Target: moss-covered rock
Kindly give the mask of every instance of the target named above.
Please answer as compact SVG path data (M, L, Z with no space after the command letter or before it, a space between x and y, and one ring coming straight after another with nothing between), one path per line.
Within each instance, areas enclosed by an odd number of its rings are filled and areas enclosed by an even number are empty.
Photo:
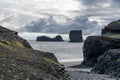
M17 32L4 28L0 26L0 79L5 80L68 80L67 75L65 71L63 66L58 62L55 56L51 53L46 53L41 51L33 50L27 41L17 35Z

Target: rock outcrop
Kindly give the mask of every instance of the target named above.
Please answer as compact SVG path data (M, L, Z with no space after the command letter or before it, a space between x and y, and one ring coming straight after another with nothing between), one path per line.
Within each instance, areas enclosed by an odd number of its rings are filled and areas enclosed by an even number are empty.
M110 50L106 52L101 56L98 58L98 62L97 63L93 69L92 72L100 74L106 74L111 75L116 77L120 77L120 49L112 49L114 50Z
M114 21L107 25L107 27L106 25L104 29L102 29L102 35L113 36L118 36L118 34L120 38L120 20L116 21Z
M56 58L52 53L48 53L35 50L33 50L27 41L17 35L17 32L4 28L1 25L0 27L0 79L3 80L68 80L67 75L64 69L64 66L59 63Z
M73 30L72 32L71 30L69 34L70 42L83 42L82 34L82 30Z
M58 35L54 38L52 38L45 36L41 36L37 37L37 40L35 41L64 41L60 35Z
M87 66L94 66L97 62L98 57L99 57L107 51L111 49L115 49L120 48L120 38L115 38L104 36L91 36L87 37L87 38L84 43L83 48L84 62L83 60L82 65Z

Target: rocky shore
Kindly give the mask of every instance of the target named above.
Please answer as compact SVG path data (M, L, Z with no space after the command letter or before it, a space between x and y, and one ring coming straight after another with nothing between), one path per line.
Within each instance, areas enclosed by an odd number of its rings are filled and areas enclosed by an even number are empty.
M51 53L44 52L40 51L34 50L32 48L26 40L22 38L17 35L18 33L14 31L4 28L1 25L0 28L0 80L120 80L120 36L119 32L120 26L120 20L111 23L102 30L102 35L100 36L90 36L85 40L83 48L83 52L84 58L83 62L79 63L79 65L71 65L67 66L66 67L67 63L62 63L66 66L65 67L58 62L56 57ZM76 70L74 69L80 69L78 70L74 71ZM115 24L115 28L113 28L114 26ZM87 69L90 68L92 69Z
M120 20L112 22L111 23L107 25L103 30L102 28L102 35L100 36L91 36L87 37L87 38L84 43L83 50L84 59L81 65L79 66L89 67L93 67L91 71L91 73L105 75L113 76L114 77L118 77L115 80L120 80L120 60L119 62L120 58ZM106 80L113 80L115 79L103 79ZM89 80L91 80L90 78Z
M112 78L111 76L107 75L94 74L86 72L78 71L72 71L67 73L71 76L71 80L119 80L119 78Z
M120 80L118 77L112 77L109 75L102 74L92 73L91 71L92 67L90 68L85 67L81 67L77 66L75 68L74 65L82 64L79 62L74 62L70 63L68 62L64 62L66 63L61 63L65 65L66 69L67 72L68 70L67 74L68 73L70 77L70 80ZM71 67L69 67L70 65ZM73 66L73 67L72 67L72 66Z

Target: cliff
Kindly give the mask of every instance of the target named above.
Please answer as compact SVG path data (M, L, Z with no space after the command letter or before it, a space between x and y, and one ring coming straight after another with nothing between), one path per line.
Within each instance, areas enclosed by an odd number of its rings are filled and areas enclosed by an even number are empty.
M91 36L87 37L87 38L84 43L83 47L83 51L84 59L82 63L82 65L87 66L92 66L92 67L97 63L97 59L107 51L111 49L115 49L120 48L120 38L114 38L106 36Z
M109 24L103 29L102 30L102 35L100 36L91 36L87 37L87 38L84 43L83 51L84 55L84 61L82 63L83 66L91 66L93 67L92 72L93 73L101 74L105 74L113 76L118 77L118 80L119 80L120 76L120 20L116 21L114 21Z
M0 28L0 79L3 80L68 80L67 75L64 69L64 66L59 63L56 58L52 53L46 53L41 51L33 50L29 44L26 40L22 38L17 35L18 33L14 31L4 28L1 25Z

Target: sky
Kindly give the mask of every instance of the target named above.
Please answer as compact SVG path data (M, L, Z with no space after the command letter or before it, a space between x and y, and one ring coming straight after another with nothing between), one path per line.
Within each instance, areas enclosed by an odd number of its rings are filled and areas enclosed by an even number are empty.
M83 35L100 35L101 33L101 29L103 28L109 23L116 20L119 20L120 16L120 8L119 10L120 4L120 0L0 0L0 25L1 25L5 27L16 31L20 33L18 34L26 39L34 39L38 36L47 35L51 37L53 37L57 35L58 34L62 35L65 39L68 39L68 35L71 30L83 30Z

